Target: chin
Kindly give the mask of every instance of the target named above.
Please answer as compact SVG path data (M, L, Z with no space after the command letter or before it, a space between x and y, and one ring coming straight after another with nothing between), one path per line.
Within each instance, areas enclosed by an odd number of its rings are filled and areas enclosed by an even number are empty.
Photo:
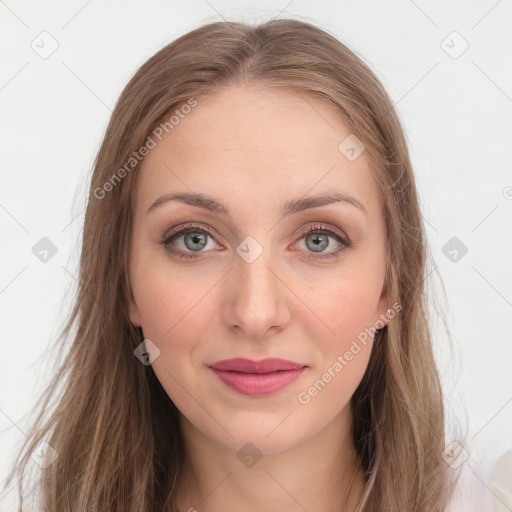
M304 424L302 424L300 429L296 421L292 420L293 413L283 422L287 414L283 414L262 418L261 413L254 413L254 418L250 413L244 418L237 418L230 421L228 429L231 437L223 431L222 438L217 440L230 449L237 452L248 443L252 443L262 454L269 454L282 452L288 450L308 437L306 432L303 432Z

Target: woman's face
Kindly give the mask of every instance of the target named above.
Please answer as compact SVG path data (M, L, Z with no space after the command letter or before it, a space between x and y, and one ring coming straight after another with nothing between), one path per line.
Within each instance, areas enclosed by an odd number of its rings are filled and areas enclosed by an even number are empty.
M135 300L130 304L130 319L160 351L151 364L161 384L191 427L209 439L237 451L250 441L263 453L279 452L351 418L350 400L367 367L373 341L371 327L380 327L389 303L383 292L386 265L385 230L377 186L372 176L367 155L352 137L349 129L326 106L307 96L237 86L197 99L197 105L167 132L143 160L138 177L129 273ZM298 363L299 370L285 372L270 368L239 368L239 372L213 370L210 365L233 357L257 361L273 357ZM200 195L200 200L164 199L150 209L158 197L177 194ZM188 233L179 232L190 223L194 225Z

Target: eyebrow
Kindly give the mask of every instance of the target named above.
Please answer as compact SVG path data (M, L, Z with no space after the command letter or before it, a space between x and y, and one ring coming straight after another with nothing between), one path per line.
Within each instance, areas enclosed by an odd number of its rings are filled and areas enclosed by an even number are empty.
M282 217L309 209L340 202L349 204L357 208L367 215L367 211L361 202L353 197L337 192L329 194L305 197L294 199L283 203L281 207ZM179 201L189 205L201 208L220 215L227 216L231 215L229 209L218 200L210 196L200 193L184 193L164 194L156 199L148 209L147 214L154 210L159 206L170 201Z

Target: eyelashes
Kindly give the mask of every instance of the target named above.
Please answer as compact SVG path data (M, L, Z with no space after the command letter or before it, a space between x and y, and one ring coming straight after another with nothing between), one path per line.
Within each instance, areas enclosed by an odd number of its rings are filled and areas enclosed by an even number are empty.
M160 244L164 246L169 254L180 260L193 260L203 257L202 253L211 252L208 250L200 250L196 251L188 250L176 249L173 244L175 240L189 233L204 235L208 238L214 239L214 234L208 227L194 223L187 223L177 230L171 232L164 237ZM306 259L317 260L321 260L329 258L335 258L341 252L353 246L350 240L345 234L344 236L325 225L321 223L315 223L302 230L299 234L295 244L308 236L313 234L326 235L334 239L340 245L334 250L326 253L322 252L310 251L305 250L305 252L311 256L302 256Z
M193 224L186 224L183 228L178 231L175 231L162 240L161 244L165 246L166 250L172 255L182 260L189 260L201 257L198 253L205 252L207 251L184 251L175 249L172 244L174 240L189 233L205 234L213 239L213 235L211 231L199 225Z

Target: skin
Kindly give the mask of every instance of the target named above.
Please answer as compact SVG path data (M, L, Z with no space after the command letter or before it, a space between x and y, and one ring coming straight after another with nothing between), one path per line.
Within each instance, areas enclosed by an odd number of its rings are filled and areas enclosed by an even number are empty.
M325 104L292 93L239 84L198 98L198 105L151 150L142 163L136 189L130 261L130 279L135 300L130 303L130 319L161 350L152 364L158 379L180 411L186 451L186 468L177 486L179 509L215 512L229 509L249 511L338 511L350 477L355 478L345 511L353 511L364 486L363 473L354 456L350 399L367 369L373 338L367 344L308 404L299 403L298 394L306 390L346 352L359 334L383 318L389 305L384 288L386 262L385 227L378 190L366 152L351 162L338 149L339 143L352 132ZM301 377L272 395L251 397L229 389L206 365L233 356L256 360L279 357L308 365ZM170 245L198 258L183 261L170 254L161 243L170 229L192 221L213 230L200 252L191 250L182 233ZM280 206L286 200L341 191L362 203L365 212L347 202L337 202L281 217ZM228 218L179 201L167 201L148 213L148 208L161 194L193 191L213 196L231 210ZM329 234L329 245L318 253L309 235L300 235L300 230L319 222L349 238L352 245L346 248ZM263 253L249 264L235 249L249 235L263 248ZM236 453L250 441L263 455L251 468L241 463Z

